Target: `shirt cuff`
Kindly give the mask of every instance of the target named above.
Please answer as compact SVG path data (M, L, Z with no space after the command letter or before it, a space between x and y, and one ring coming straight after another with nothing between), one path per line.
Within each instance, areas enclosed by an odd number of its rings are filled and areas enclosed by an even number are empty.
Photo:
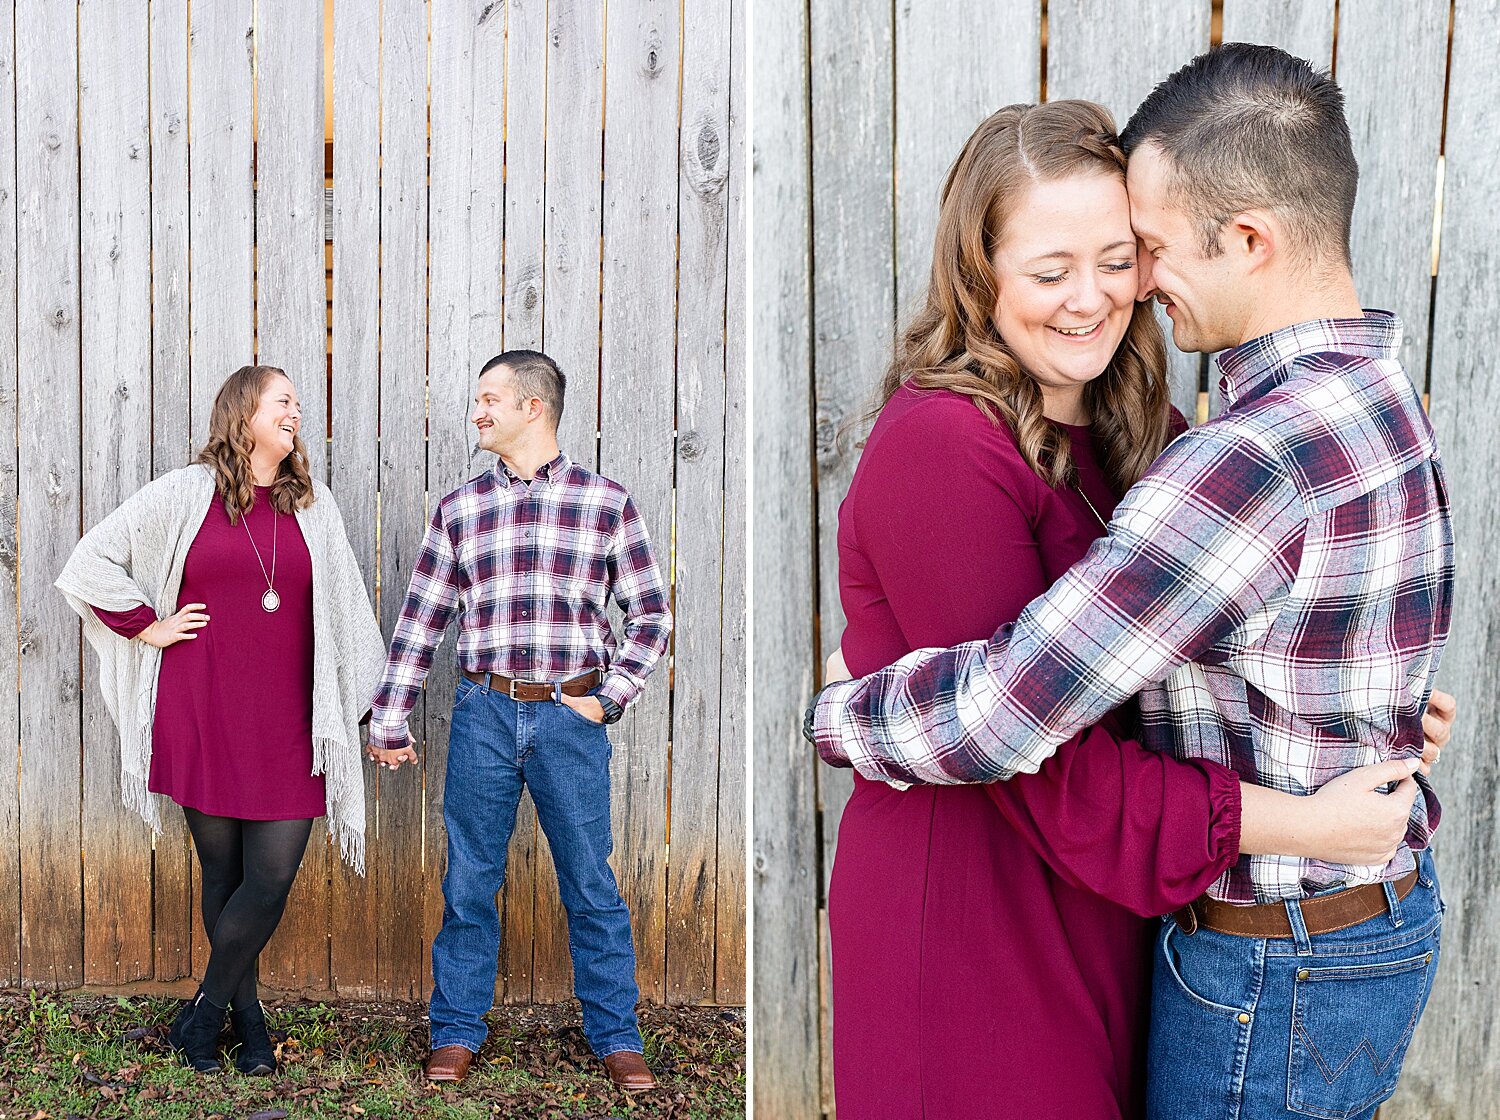
M143 604L129 610L121 612L107 611L91 605L91 609L97 618L117 634L127 639L133 639L158 619L155 610L148 605Z
M622 672L612 671L607 673L603 682L596 691L596 696L602 701L605 697L611 700L623 710L643 691L632 679Z
M397 750L407 746L409 736L408 725L404 722L393 726L377 724L372 718L368 731L368 743L371 748L385 750Z

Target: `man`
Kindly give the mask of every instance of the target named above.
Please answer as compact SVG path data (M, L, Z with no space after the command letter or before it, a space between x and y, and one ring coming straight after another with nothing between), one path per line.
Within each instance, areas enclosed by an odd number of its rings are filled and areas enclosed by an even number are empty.
M1420 400L1397 359L1402 328L1391 314L1361 311L1349 265L1349 233L1357 176L1341 93L1331 80L1275 48L1230 44L1199 57L1156 88L1121 136L1143 275L1140 295L1165 304L1180 349L1220 354L1224 414L1178 439L1120 504L1104 538L1018 619L986 642L914 654L868 678L825 688L807 723L824 759L878 779L940 783L984 782L1036 770L1061 742L1139 692L1145 739L1159 748L1228 765L1251 783L1304 795L1359 765L1420 755L1423 713L1449 626L1454 552L1443 474ZM1243 856L1200 900L1165 923L1157 954L1149 1071L1152 1117L1368 1116L1391 1092L1433 979L1442 909L1428 846L1439 805L1424 782L1412 806L1406 839L1385 866L1338 866L1290 856Z
M609 742L606 729L639 694L667 643L671 622L667 593L642 521L626 489L585 469L560 452L555 433L564 407L565 378L551 357L519 349L495 356L481 369L472 417L481 447L499 455L499 464L445 496L433 509L371 714L371 754L386 766L413 760L406 721L447 625L459 616L458 657L462 671L453 705L444 807L448 849L443 926L432 946L431 1049L424 1070L431 1081L460 1081L487 1035L483 1017L492 1005L500 938L496 901L522 786L529 788L556 867L585 1034L615 1083L626 1090L654 1089L636 1019L635 961L628 913L610 869ZM617 643L605 610L612 596L625 614L624 638Z

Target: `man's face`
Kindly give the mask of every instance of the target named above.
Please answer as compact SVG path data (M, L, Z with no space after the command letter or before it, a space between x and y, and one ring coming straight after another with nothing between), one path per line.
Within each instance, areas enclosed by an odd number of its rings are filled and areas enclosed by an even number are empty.
M1241 262L1232 250L1210 258L1203 253L1198 232L1190 216L1169 202L1170 164L1154 143L1145 143L1131 155L1127 171L1131 223L1139 243L1139 300L1154 298L1164 306L1172 324L1173 342L1183 352L1212 352L1239 344L1245 320L1247 284Z
M525 402L519 400L513 386L511 373L508 367L500 366L486 372L480 377L475 396L475 407L470 417L477 429L479 446L483 449L498 454L503 454L515 445L526 429L528 413Z

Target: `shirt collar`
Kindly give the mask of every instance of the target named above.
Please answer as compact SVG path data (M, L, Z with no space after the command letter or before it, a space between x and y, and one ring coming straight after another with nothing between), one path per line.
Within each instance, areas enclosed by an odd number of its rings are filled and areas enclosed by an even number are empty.
M1226 411L1270 392L1288 378L1295 360L1308 354L1332 352L1392 360L1398 357L1403 331L1399 317L1388 311L1365 309L1363 318L1321 319L1293 324L1250 340L1220 353L1216 360L1221 375L1219 386Z
M537 470L535 480L549 482L562 479L571 463L565 453L559 451L558 455ZM525 484L527 480L520 479L502 459L497 459L494 471L497 480L508 489L512 483Z

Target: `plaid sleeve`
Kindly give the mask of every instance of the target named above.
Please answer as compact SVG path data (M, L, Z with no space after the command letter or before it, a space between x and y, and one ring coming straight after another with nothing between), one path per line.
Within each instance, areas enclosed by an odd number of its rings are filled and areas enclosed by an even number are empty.
M853 767L869 778L938 784L985 782L1036 771L1060 744L1139 691L1214 647L1216 657L1235 636L1261 633L1285 600L1298 566L1308 516L1300 493L1278 457L1232 423L1220 423L1179 437L1122 501L1107 531L1082 560L992 638L941 651L921 650L866 678L834 685L820 693L812 717L812 735L825 762Z
M643 521L631 498L627 494L609 556L609 570L613 595L625 614L624 635L598 694L612 700L623 709L642 692L647 677L667 645L672 622L666 585L658 568L654 552Z
M386 749L397 749L406 745L408 717L446 629L456 611L458 598L457 563L440 504L434 511L422 541L380 683L373 702L369 736L371 746Z

